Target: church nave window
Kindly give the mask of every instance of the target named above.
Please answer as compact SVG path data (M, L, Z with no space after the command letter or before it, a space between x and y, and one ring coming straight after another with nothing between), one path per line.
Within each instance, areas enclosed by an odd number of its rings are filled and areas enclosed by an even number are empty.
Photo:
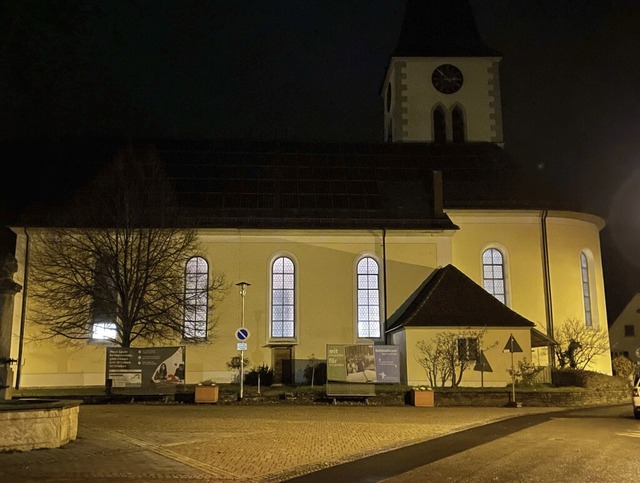
M581 271L582 284L583 292L583 299L585 315L585 325L588 327L593 327L593 322L590 290L589 269L588 260L586 255L583 251L580 255Z
M271 302L271 338L293 338L295 335L295 266L292 260L287 257L280 257L275 259L272 265L271 282L272 289Z
M381 334L380 323L380 301L379 278L379 267L377 261L370 257L364 257L357 263L357 330L359 338L380 338Z
M482 256L483 274L483 286L487 292L491 294L497 299L506 304L505 274L504 265L504 258L502 252L495 248L485 250Z

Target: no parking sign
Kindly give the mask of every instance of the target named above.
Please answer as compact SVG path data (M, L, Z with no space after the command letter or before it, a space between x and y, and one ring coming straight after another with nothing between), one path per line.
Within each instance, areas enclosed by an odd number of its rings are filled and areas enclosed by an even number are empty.
M241 342L245 341L249 338L250 334L249 330L247 328L241 327L236 330L235 335L236 339Z

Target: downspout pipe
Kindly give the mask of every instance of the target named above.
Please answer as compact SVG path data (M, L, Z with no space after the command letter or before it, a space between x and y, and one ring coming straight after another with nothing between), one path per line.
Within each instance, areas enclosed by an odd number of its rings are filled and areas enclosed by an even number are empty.
M544 295L545 305L545 310L547 325L547 334L550 338L554 339L554 331L553 310L550 271L549 252L547 223L548 211L544 209L541 214L541 226L543 269ZM555 367L555 347L549 345L549 364L551 367Z
M30 244L30 238L26 227L24 227L24 233L26 238L25 245L24 270L23 275L23 282L22 299L20 323L19 339L17 364L15 389L20 389L21 376L23 360L24 335L26 323L26 311L28 291L28 274L29 266Z
M384 227L382 230L382 247L383 269L383 280L384 302L384 325L385 343L386 341L386 333L388 316L387 315L387 278L386 239L386 230Z

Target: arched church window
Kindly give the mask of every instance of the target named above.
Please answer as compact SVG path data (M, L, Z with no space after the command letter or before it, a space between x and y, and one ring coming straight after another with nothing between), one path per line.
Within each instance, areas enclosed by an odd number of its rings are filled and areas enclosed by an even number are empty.
M280 257L274 260L272 267L272 286L271 309L271 337L276 338L292 338L295 334L295 266L292 260L287 257Z
M208 301L208 278L209 270L207 261L201 257L194 257L189 259L186 265L185 276L185 293L184 324L183 335L185 339L205 339L207 335Z
M484 251L482 256L483 272L483 286L487 292L491 294L497 299L506 305L505 275L503 254L497 248L491 248Z
M583 297L585 316L585 325L592 328L593 322L591 300L590 289L589 270L589 266L587 257L585 253L581 252L580 256L581 270Z
M444 109L439 106L433 111L433 138L435 143L446 143L446 122Z
M454 143L461 143L465 141L465 124L464 115L462 109L457 105L452 111L452 138Z
M380 301L379 278L379 267L377 261L371 257L364 257L357 263L357 325L358 337L363 338L379 338L381 333L380 324Z

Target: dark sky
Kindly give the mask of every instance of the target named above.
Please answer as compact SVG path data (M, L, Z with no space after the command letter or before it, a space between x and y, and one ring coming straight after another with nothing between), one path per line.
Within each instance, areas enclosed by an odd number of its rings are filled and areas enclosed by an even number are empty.
M385 70L401 29L405 0L181 0L85 1L5 0L0 8L0 141L85 136L271 139L380 142L383 108L379 96ZM572 189L586 210L603 216L609 224L602 234L610 318L616 316L640 285L640 53L640 0L471 0L481 34L489 46L503 53L501 68L504 130L507 150L526 163L546 170L562 189ZM19 182L4 192L16 199L30 197ZM33 170L22 160L14 167L19 179Z

